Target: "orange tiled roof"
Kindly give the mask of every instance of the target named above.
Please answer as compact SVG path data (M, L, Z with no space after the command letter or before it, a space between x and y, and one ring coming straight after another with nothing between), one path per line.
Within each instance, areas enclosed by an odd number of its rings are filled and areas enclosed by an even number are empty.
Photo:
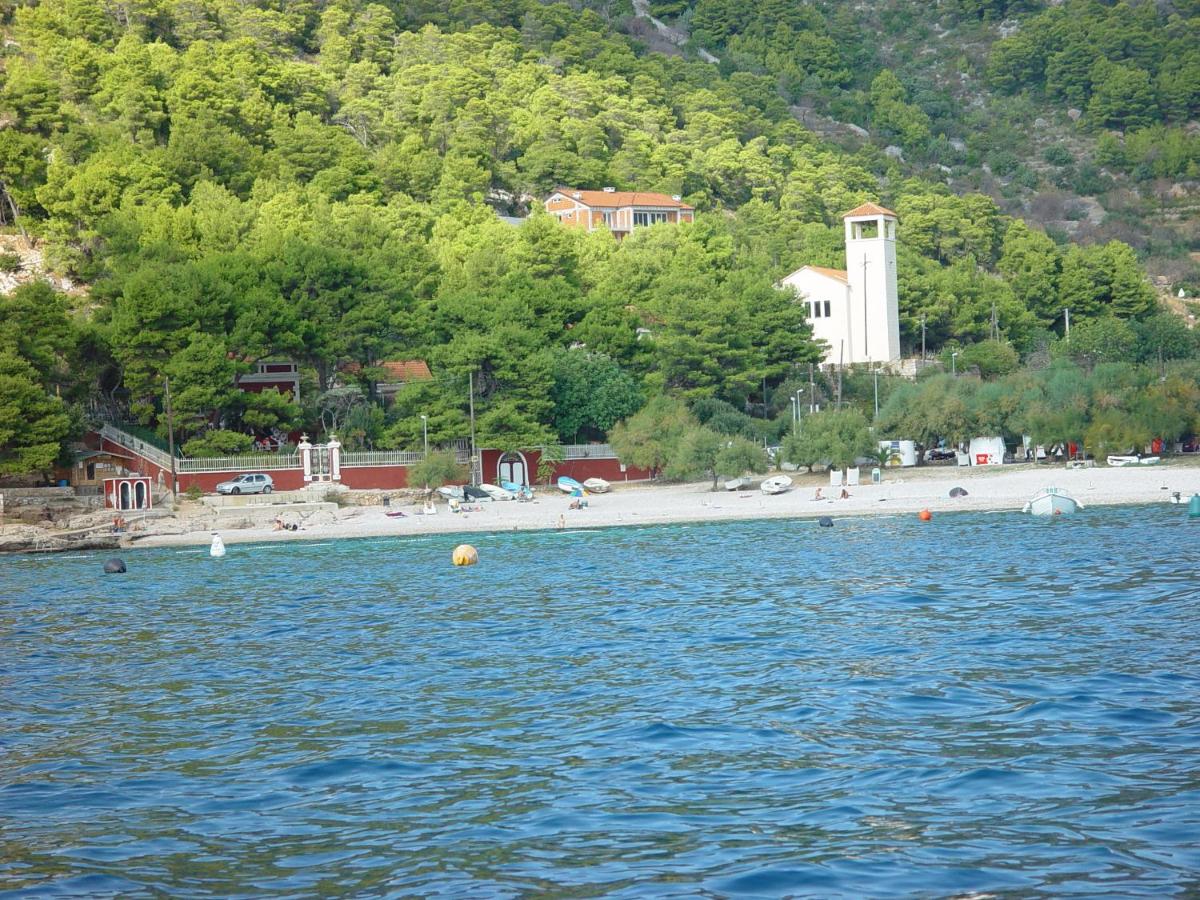
M846 270L840 270L812 265L803 267L819 274L838 280L844 283L848 283L848 274Z
M872 202L862 204L858 207L843 214L842 218L849 218L865 216L877 216L882 215L897 218L899 217L894 212Z
M568 188L559 186L556 191L589 207L616 208L631 206L669 207L684 210L692 210L692 207L669 195L651 192L635 192L584 190Z
M375 367L386 372L385 378L386 382L406 382L428 380L432 380L432 375L426 362L422 360L395 360L381 362ZM362 371L362 366L356 362L349 362L340 367L341 371L351 374L357 374Z

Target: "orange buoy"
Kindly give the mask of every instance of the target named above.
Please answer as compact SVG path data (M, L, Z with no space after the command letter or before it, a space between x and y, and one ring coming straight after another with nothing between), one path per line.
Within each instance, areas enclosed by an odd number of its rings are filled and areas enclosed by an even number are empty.
M452 561L455 566L468 566L476 564L479 558L476 548L470 545L463 544L456 547L452 554Z
M922 521L926 522L931 521L932 517L931 512L927 509L922 509L918 514L918 518Z

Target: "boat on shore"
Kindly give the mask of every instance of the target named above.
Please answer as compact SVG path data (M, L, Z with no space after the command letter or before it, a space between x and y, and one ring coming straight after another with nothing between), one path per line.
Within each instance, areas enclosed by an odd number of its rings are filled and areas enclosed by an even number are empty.
M761 485L760 489L763 494L770 495L776 495L784 493L791 489L792 485L792 480L789 476L783 475L779 475L764 480Z
M1081 504L1062 489L1050 487L1038 492L1025 506L1023 511L1036 516L1054 516L1070 514L1083 508Z
M598 477L594 477L586 480L582 483L584 488L591 493L606 493L610 491L611 484L606 480Z
M568 476L562 476L557 479L557 485L559 489L565 493L570 494L577 492L582 493L585 488L583 484Z
M1157 456L1125 455L1109 455L1107 458L1107 465L1111 467L1120 467L1138 465L1154 465L1160 463L1161 458Z

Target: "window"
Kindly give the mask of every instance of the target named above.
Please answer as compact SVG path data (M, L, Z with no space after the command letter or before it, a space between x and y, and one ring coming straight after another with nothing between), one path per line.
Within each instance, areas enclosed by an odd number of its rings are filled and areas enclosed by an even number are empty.
M611 229L613 225L614 213L610 211L606 211L602 213L603 221L605 226Z
M823 301L824 307L824 317L831 317L831 301L827 300Z
M811 305L811 317L816 318L821 316L821 301L814 301Z
M667 222L668 218L667 213L663 212L641 212L635 211L633 215L633 223L635 227L646 226L654 224Z

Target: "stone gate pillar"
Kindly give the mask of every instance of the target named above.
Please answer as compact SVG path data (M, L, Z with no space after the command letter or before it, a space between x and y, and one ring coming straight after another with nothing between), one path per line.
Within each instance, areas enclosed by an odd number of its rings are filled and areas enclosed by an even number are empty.
M306 482L311 482L313 478L312 473L312 452L313 446L309 441L308 437L305 433L301 438L300 442L297 446L300 456L303 473L303 480Z
M335 435L331 432L329 441L327 444L330 480L334 482L340 482L340 468L341 446Z

